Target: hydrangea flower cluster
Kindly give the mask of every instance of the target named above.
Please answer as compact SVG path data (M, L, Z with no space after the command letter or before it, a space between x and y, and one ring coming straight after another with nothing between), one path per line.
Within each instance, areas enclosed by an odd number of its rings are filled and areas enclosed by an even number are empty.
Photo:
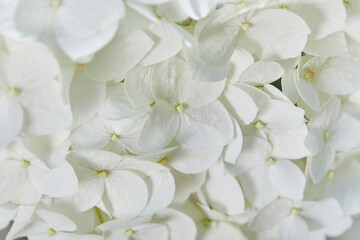
M291 240L358 239L358 235L351 235L354 228L359 230L360 198L360 0L55 0L0 0L0 230L13 222L5 240L26 237L31 240Z

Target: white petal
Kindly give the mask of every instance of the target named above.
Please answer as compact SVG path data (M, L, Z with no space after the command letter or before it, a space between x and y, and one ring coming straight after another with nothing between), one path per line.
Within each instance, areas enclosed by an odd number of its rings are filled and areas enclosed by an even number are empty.
M138 65L128 72L125 78L125 90L127 97L128 95L129 100L134 107L139 107L143 105L150 104L154 101L154 97L152 95L151 87L153 74L152 73L153 66L149 66L145 67Z
M53 10L49 4L40 4L37 2L30 0L20 0L18 4L15 14L15 25L17 29L24 33L28 35L38 35L47 29L52 20L54 14Z
M28 187L29 181L27 178L27 169L21 166L21 163L18 161L8 160L0 161L0 191L7 194L0 194L0 202L1 204L9 201L21 193L24 188Z
M358 77L360 73L360 70L354 66L360 64L360 59L359 54L360 52L358 48L350 48L348 52L350 53L335 57L331 57L327 59L327 66L323 66L321 70L320 69L316 75L316 84L319 89L327 93L335 95L335 94L344 95L352 93L359 89L360 89L360 84L358 80ZM338 87L340 84L341 88Z
M276 200L269 204L267 206L260 210L260 211L253 220L250 224L249 227L255 231L261 231L270 229L276 226L285 218L290 215L290 210L292 206L292 202L289 200L283 199L281 200Z
M241 75L239 81L242 82L250 84L254 86L262 86L266 84L271 83L281 78L284 72L284 71L280 64L279 64L275 62L270 62L258 61L246 69Z
M73 115L73 122L72 126L75 127L82 123L86 122L98 112L105 99L106 84L93 81L86 76L83 70L77 69L74 77L72 80L70 90L70 102Z
M310 173L314 183L318 183L325 175L331 166L334 160L335 156L335 152L329 145L325 143L321 148L318 154L310 157Z
M225 146L223 151L222 153L222 157L224 161L231 164L235 164L236 161L240 154L242 148L243 142L243 138L241 130L238 124L234 118L232 116L231 118L233 123L234 131L234 136L233 140L229 144Z
M248 46L257 46L252 50L262 59L283 59L296 57L300 54L306 44L307 36L310 32L310 30L303 19L291 12L280 9L267 9L256 12L257 13L247 21L252 25L247 31L240 31L239 38L240 45L247 49ZM297 26L296 30L291 27L295 25Z
M48 79L47 83L38 86L30 91L24 91L24 96L20 97L20 101L24 109L24 132L30 135L43 135L55 132L63 129L71 124L72 116L70 106L63 101L61 94L61 87L59 83L52 79Z
M322 129L316 128L310 130L304 141L305 141L305 145L312 155L317 155L319 152L324 143L324 132Z
M188 0L184 0L182 1L178 1L178 3L180 7L189 17L194 19L197 20L203 18L208 15L208 14L212 9L216 5L212 5L210 1L206 0L206 1L199 2L195 2Z
M59 232L61 233L57 233L54 237L53 236L54 240L103 240L103 237L98 235L92 234L85 234L77 233Z
M272 148L270 143L267 141L263 139L254 137L246 137L245 136L242 150L237 160L236 165L244 171L251 169L260 165L264 165L269 157L271 157L272 152Z
M140 64L145 65L145 66L158 63L176 55L182 48L182 39L180 35L168 24L163 21L161 25L153 24L149 26L148 30L151 34L151 36L155 43L154 47L151 50L144 58Z
M167 207L171 202L174 196L175 186L174 179L169 169L159 164L158 164L131 159L130 161L123 161L121 166L124 168L131 169L142 173L143 176L145 176L144 180L148 187L148 201L146 206L141 215L144 216L153 214Z
M49 227L55 229L53 230L62 231L75 231L77 227L75 223L71 220L63 215L60 214L56 212L51 211L44 209L38 209L36 212L37 215L49 225Z
M67 205L64 205L77 212L83 212L95 206L100 202L104 192L104 182L97 176L96 172L86 168L80 167L75 167L76 173L79 180L79 192L72 196L62 199Z
M40 192L51 197L55 197L56 198L69 196L74 194L78 192L78 181L74 171L70 164L68 162L64 161L61 165L53 169L48 169L45 165L39 164L33 165L32 163L29 167L29 177L33 186Z
M291 129L274 129L270 131L269 139L273 146L273 156L276 157L288 159L297 159L307 156L308 152L304 144L304 140L307 134L307 129L305 124L299 128Z
M184 103L188 98L191 93L190 87L191 85L190 73L186 64L182 59L175 57L156 65L153 70L153 76L154 80L152 82L152 92L155 98L156 99L160 99L169 103L175 106L180 103Z
M100 30L104 29L111 25L120 19L123 11L123 3L115 0L107 0L103 1L99 0L79 0L75 2L64 2L62 6L58 10L57 17L59 22L66 32L71 35L80 37L93 35Z
M299 201L302 200L305 187L305 177L300 168L290 161L284 160L277 160L273 165L269 167L269 176L271 183L276 190L283 197L291 199L295 201Z
M248 171L240 176L240 180L242 185L245 196L254 206L259 208L263 207L269 203L277 198L279 194L274 188L271 183L268 172L267 166L266 165L262 166L258 166Z
M295 215L291 215L282 220L279 225L279 240L286 240L290 239L293 240L302 240L309 239L309 232L308 227L305 221L300 217Z
M329 129L332 125L334 125L337 120L339 119L341 110L341 101L337 98L330 98L326 103L316 114L310 121L308 124L309 129L314 128L319 128L325 130Z
M136 227L130 228L135 232L131 238L135 239L139 239L158 240L165 240L169 239L169 231L166 226L158 224L146 223L148 224L143 224L135 226Z
M287 103L277 100L270 100L259 112L257 118L267 125L265 126L272 129L277 128L293 128L300 127L304 122L304 110Z
M326 37L321 39L308 41L308 42L304 50L307 53L315 56L328 57L340 55L344 54L348 51L347 44L343 31L339 31L329 35Z
M192 193L198 192L205 181L206 179L206 171L196 174L184 174L179 172L175 170L172 170L172 174L175 180L176 188L174 198L172 202L172 206L182 206Z
M62 25L60 18L56 18L54 23L55 27L54 31L56 39L60 47L72 61L80 62L84 61L88 61L88 58L92 58L93 54L94 54L108 44L112 39L116 33L118 26L118 22L114 22L112 25L108 26L103 29L98 29L98 32L88 35L78 35L70 34Z
M180 144L189 149L203 149L220 147L229 143L233 137L233 128L230 117L222 104L215 100L214 102L199 108L185 110L184 114L180 114L181 120L180 127L176 137Z
M342 208L345 215L351 215L359 212L360 208L359 200L360 198L360 185L358 184L360 181L360 163L355 160L349 160L351 161L346 161L340 166L333 170L334 174L334 179L328 179L325 189L326 196L334 198L338 201Z
M300 214L307 222L310 230L317 230L328 226L335 222L340 220L343 216L341 208L338 202L334 199L327 199L317 202L303 202L299 203L297 207L301 208Z
M255 118L258 111L258 108L252 98L244 91L240 88L232 85L227 85L221 99L225 106L228 110L235 118L240 124L246 125L252 122Z
M357 119L346 113L342 113L339 119L334 126L333 125L329 131L330 133L330 139L329 137L328 142L334 150L339 151L348 151L357 146L360 142L359 135L360 137L360 121Z
M202 189L210 205L214 208L218 210L227 214L232 215L240 214L244 212L245 202L243 194L240 185L235 178L230 175L226 175L223 177L209 178L205 183Z
M339 31L343 29L345 24L346 12L344 6L341 1L333 0L325 0L321 1L306 1L294 2L296 3L289 6L291 12L292 11L304 19L308 25L311 30L309 37L311 39L319 39L324 37L334 32Z
M145 122L140 134L139 139L138 146L140 150L145 151L152 151L157 150L163 148L169 144L173 139L177 132L179 128L180 118L176 111L174 107L165 102L161 101L157 101L150 115Z
M21 46L12 53L7 71L7 81L10 86L15 86L19 87L21 91L20 93L34 89L40 89L42 84L47 84L51 80L52 80L58 75L60 71L58 61L50 51L47 51L39 47L38 48ZM19 70L19 65L21 67Z
M127 97L125 88L126 84L120 83L115 84L108 84L106 91L106 97L102 107L101 107L99 111L99 115L109 120L117 120L131 117L141 115L145 113L150 110L149 106L134 107L131 103L129 98Z
M50 168L54 168L60 165L64 160L67 154L71 143L67 140L69 136L70 132L66 130L62 130L53 134L40 136L31 138L30 141L23 143L26 148L42 161Z
M157 214L156 215L156 220L164 222L169 229L170 235L170 239L175 240L184 240L182 239L194 240L196 236L197 231L196 226L193 220L187 215L179 211L172 209L169 208L164 210ZM183 230L186 229L186 231Z
M239 78L244 71L250 66L254 63L254 59L252 55L244 49L238 48L236 48L230 60L230 70L227 77L227 81L231 84L233 84L239 81Z
M177 170L183 173L190 174L198 173L203 171L207 169L215 163L219 158L221 154L222 148L217 148L201 150L193 150L182 147L180 147L167 154L166 158L169 164L170 165Z
M19 133L22 128L23 120L23 111L19 103L14 99L1 99L0 102L0 133L1 131L0 138L0 147L2 147L6 145L12 141L17 137Z
M145 183L140 177L133 173L129 171L118 170L110 171L110 175L105 179L105 186L106 188L104 197L104 201L105 205L109 210L115 217L120 219L129 220L139 215L144 208L147 202L148 196L148 192L147 187Z
M110 43L95 55L94 59L89 63L85 65L85 70L87 75L94 80L99 81L108 81L117 78L121 79L124 78L126 73L140 61L151 48L153 46L153 42L142 30L129 30L121 27L118 32Z

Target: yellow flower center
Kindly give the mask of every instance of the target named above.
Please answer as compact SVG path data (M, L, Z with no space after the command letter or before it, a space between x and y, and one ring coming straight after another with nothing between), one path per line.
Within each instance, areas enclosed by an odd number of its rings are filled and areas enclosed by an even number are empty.
M254 123L255 128L260 129L264 128L265 126L265 124L261 121L259 120Z
M246 31L250 28L251 24L247 21L243 22L241 24L241 26L240 26L243 31Z
M333 170L329 170L327 173L327 178L329 179L333 179L335 175L335 172Z
M167 161L166 157L164 157L158 161L157 162L157 163L162 165L165 166L167 165Z
M293 207L290 209L291 214L296 215L298 215L301 211L301 209Z
M183 113L185 109L183 105L181 104L179 104L175 106L176 111L179 113Z
M135 230L133 230L130 228L126 230L125 233L127 236L132 237L135 232L133 231Z
M55 230L51 228L51 229L48 230L48 234L49 236L53 236L57 233L56 232Z
M20 94L20 90L16 87L9 87L6 92L7 96L10 97L15 97L19 95Z
M102 178L100 179L106 179L104 178L108 177L109 173L107 170L102 170L97 172L98 177Z
M274 164L276 160L273 158L271 157L267 159L266 162L268 165L273 165Z
M314 70L309 68L305 68L304 73L304 77L307 82L311 82L315 80L316 74L316 70Z
M59 9L57 8L61 7L62 3L62 0L50 0L50 4L53 9Z
M351 4L350 0L343 0L343 4L344 4L347 9Z
M331 133L327 130L325 130L323 134L324 134L324 139L328 139L331 135Z
M24 159L23 160L22 158L21 163L24 167L29 167L30 166L30 162Z
M116 141L121 137L115 133L113 133L110 138L111 138L112 141Z

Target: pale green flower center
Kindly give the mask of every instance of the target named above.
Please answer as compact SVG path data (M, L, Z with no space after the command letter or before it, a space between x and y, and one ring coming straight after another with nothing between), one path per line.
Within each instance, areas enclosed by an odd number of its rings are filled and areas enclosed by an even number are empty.
M351 4L351 1L349 0L343 0L343 3L347 9Z
M261 121L259 120L254 123L255 128L260 129L264 128L265 126L265 124Z
M165 166L167 165L167 161L166 157L164 157L158 161L157 162L157 163L162 165Z
M208 218L205 218L201 221L204 227L207 228L211 227L213 222L212 220Z
M62 0L50 0L50 4L52 8L57 9L62 5Z
M127 236L132 237L135 232L133 231L135 230L133 230L130 228L126 230L125 233Z
M271 157L267 159L266 162L268 165L273 165L274 164L276 160L273 158Z
M30 162L24 159L23 160L22 158L21 163L24 167L29 167L30 166Z
M19 95L20 94L20 90L16 87L9 87L6 92L7 96L10 97L15 97Z
M327 175L326 175L328 179L333 179L335 175L335 172L333 170L329 170L327 173Z
M251 24L247 21L243 22L241 24L241 26L240 26L243 31L246 31L250 28Z
M308 68L305 68L304 71L304 75L303 75L305 79L307 82L311 82L315 80L316 74L317 73L316 70Z
M107 170L102 170L97 172L98 177L102 178L100 179L106 179L104 178L108 177L109 173Z
M48 234L49 236L53 236L57 233L56 232L55 230L51 228L51 229L48 230Z
M296 215L298 215L301 211L301 209L294 207L293 206L290 210L291 214Z
M331 133L327 130L325 130L324 133L324 139L328 139L331 135Z
M181 104L179 104L175 106L176 111L179 113L183 113L185 109L183 105Z
M111 138L112 141L116 141L121 137L115 133L113 133L110 138Z

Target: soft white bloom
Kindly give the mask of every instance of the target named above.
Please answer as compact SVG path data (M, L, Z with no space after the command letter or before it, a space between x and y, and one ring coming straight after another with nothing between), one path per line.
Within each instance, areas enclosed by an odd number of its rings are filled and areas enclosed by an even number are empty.
M337 201L332 199L327 199L316 202L309 201L299 202L295 202L285 199L279 199L269 204L261 210L251 222L249 227L255 231L262 231L277 227L279 232L279 240L286 240L290 239L297 240L309 240L309 230L317 230L329 226L333 223L340 220L342 216L341 208Z
M245 137L244 142L243 149L239 157L236 162L236 170L240 172L241 175L239 177L244 190L245 195L250 202L256 207L262 207L274 200L280 195L280 196L298 201L302 199L305 186L305 176L296 164L286 159L282 159L273 154L272 148L270 143L260 138L252 137Z
M90 150L86 151L73 151L69 156L69 160L74 168L79 180L79 192L73 196L62 200L78 212L83 212L97 205L100 205L102 201L106 209L115 217L125 220L129 220L141 214L146 216L166 207L170 204L174 193L174 181L169 170L159 164L151 163L129 158L127 159L119 155L109 152L98 150Z
M28 202L38 201L42 194L56 198L68 196L75 194L78 190L78 181L73 169L67 161L63 161L57 168L50 169L32 153L24 147L22 143L15 143L4 150L0 152L0 184L1 192L5 193L0 196L0 203L4 203L9 201L24 202Z
M119 20L124 14L124 6L122 1L112 0L101 1L97 0L86 1L82 0L71 1L65 0L20 0L15 14L15 25L19 31L27 35L48 38L54 36L57 42L61 48L72 60L77 61L89 56L102 48L112 39L115 34L119 24Z
M335 151L347 151L351 150L359 144L360 125L360 121L341 110L341 101L337 98L332 98L326 103L316 115L312 118L308 124L309 132L305 140L306 147L308 148L311 153L310 159L310 174L315 183L318 183L325 175L333 163L335 156Z
M348 53L337 56L327 58L321 57L303 57L302 62L298 69L298 76L294 79L296 87L301 97L305 103L315 110L319 110L324 103L330 98L329 95L346 95L354 92L360 88L360 82L358 81L359 69L356 67L360 60L358 55L359 49L357 48L350 48ZM338 87L340 83L341 87Z
M273 60L292 58L298 56L304 48L307 40L307 35L311 32L305 21L300 17L292 12L281 9L265 9L254 13L250 13L246 16L237 19L239 27L244 30L239 33L238 40L238 46L242 47L264 60L275 59ZM296 29L292 27L296 25Z
M102 236L89 234L73 233L77 227L73 221L66 217L58 213L44 209L39 209L35 211L39 219L33 221L22 229L16 236L19 237L25 236L35 240L81 240L79 239L88 240L102 240L103 238Z
M72 118L70 106L66 104L61 95L61 87L59 83L55 78L59 76L59 66L53 55L48 51L36 48L22 47L13 52L9 55L0 51L1 72L0 77L0 146L3 146L18 138L20 131L27 135L40 135L52 133L60 130L70 125Z
M106 236L105 240L113 240L117 239L126 240L132 239L145 240L165 240L170 239L179 240L184 239L195 240L196 232L197 232L195 224L191 218L185 214L172 208L168 208L163 210L142 222L131 224L126 225L126 224L117 223L116 220L108 222L99 226L100 229L105 230L113 230L104 235ZM119 229L121 230L114 230Z
M139 149L146 151L151 151L162 148L169 144L172 140L175 137L180 144L189 149L202 149L220 147L230 142L233 136L233 126L230 118L225 108L217 99L221 93L225 82L211 83L201 83L192 80L186 66L182 60L177 58L174 58L156 66L154 70L154 77L158 76L157 80L152 82L152 91L156 101L152 111L145 122L139 138Z

